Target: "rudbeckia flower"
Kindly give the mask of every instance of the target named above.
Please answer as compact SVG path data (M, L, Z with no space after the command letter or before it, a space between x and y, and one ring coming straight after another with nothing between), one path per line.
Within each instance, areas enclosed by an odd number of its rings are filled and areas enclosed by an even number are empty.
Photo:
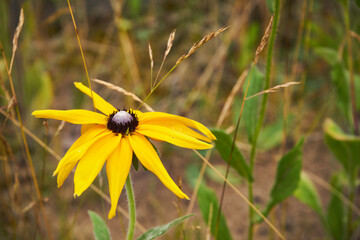
M111 202L111 207L108 217L109 219L115 216L117 203L131 166L134 153L144 167L155 174L165 186L180 198L190 199L183 193L171 178L163 165L149 140L165 141L178 146L191 149L207 149L212 148L211 141L216 139L209 129L200 123L180 116L159 112L143 112L136 110L120 110L116 108L81 83L74 83L77 88L88 96L92 96L94 105L101 113L82 109L66 110L38 110L31 113L38 118L44 118L55 119L82 125L82 134L73 144L59 163L54 173L57 177L57 184L59 188L77 164L74 177L74 197L80 196L92 183L106 162L106 170L108 179Z

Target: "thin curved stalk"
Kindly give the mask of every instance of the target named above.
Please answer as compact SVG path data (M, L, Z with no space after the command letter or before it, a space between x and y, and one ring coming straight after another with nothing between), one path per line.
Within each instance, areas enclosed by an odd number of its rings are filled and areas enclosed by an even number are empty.
M135 199L131 181L130 172L125 183L126 190L127 194L128 203L129 213L129 223L127 235L127 240L132 240L134 235L135 225L136 218L135 205Z

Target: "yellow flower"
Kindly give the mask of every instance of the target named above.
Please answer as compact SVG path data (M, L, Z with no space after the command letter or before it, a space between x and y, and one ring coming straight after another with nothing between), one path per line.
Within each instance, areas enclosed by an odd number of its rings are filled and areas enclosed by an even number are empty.
M137 110L118 110L109 103L81 83L74 83L78 89L89 96L93 97L95 108L99 110L101 113L80 109L68 110L37 110L31 114L37 117L61 120L76 124L82 124L82 134L73 144L59 163L54 173L57 177L58 188L62 185L74 167L77 165L74 177L74 197L79 196L90 186L106 162L106 170L108 178L111 201L111 207L108 218L115 217L118 200L131 167L133 152L144 167L155 174L167 188L180 198L190 199L183 193L171 178L164 167L152 145L146 137L155 140L168 142L181 147L193 149L208 149L213 146L209 143L217 138L204 125L184 117L158 112L149 112L143 113Z

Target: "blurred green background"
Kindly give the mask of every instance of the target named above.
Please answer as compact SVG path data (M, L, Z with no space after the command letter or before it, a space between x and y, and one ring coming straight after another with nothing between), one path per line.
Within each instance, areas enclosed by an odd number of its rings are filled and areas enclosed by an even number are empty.
M279 160L304 136L305 140L302 150L302 176L287 200L281 201L267 218L289 239L359 239L359 216L355 206L359 206L358 169L360 154L359 133L355 130L360 118L360 14L359 1L341 0L319 1L307 0L281 1L279 22L273 51L270 87L294 81L301 82L269 94L265 117L257 142L257 153L254 171L254 203L261 211L269 202ZM274 11L275 0L230 0L226 1L206 0L173 1L157 0L142 1L138 0L120 1L72 0L71 4L85 56L90 79L99 79L121 87L144 99L151 90L151 82L156 78L162 62L170 33L177 29L172 48L159 74L158 82L192 46L206 35L224 26L228 29L201 47L173 71L146 102L156 110L189 117L210 127L221 129L232 138L241 107L246 84L235 90L243 72L250 70L260 41ZM19 37L11 73L23 124L61 157L80 134L80 127L51 120L44 125L41 120L32 117L31 112L37 109L66 109L79 108L92 109L92 101L75 89L73 82L88 83L68 5L65 0L0 0L0 38L7 64L10 64L13 51L13 37L19 21L20 9L24 11L24 23ZM19 127L13 124L16 116L4 57L0 61L1 122L0 239L48 239L36 196ZM56 178L51 177L57 163L56 158L28 136L29 145L51 232L56 239L88 239L93 236L91 223L86 209L94 210L105 219L110 206L100 195L89 189L79 199L73 199L72 176L60 190L56 186ZM140 168L133 176L137 207L137 221L147 229L168 222L185 213L190 202L177 200L154 176ZM174 180L181 178L186 192L190 197L202 161L192 151L180 149L160 142L158 146L164 164ZM247 235L248 205L228 187L222 208L229 235L226 239L244 239ZM248 163L253 145L251 127L257 119L262 99L262 95L246 102L237 139L237 147ZM180 227L166 234L162 239L206 239L207 223L200 195L193 212L197 214L188 222L185 231ZM92 88L105 99L118 108L136 108L140 105L131 98L93 81ZM252 73L252 79L258 86L250 85L249 96L264 90L267 50L265 46ZM113 239L125 239L127 219L118 214L115 219L107 222ZM219 199L221 194L222 179L208 169L205 174L204 186ZM278 239L264 222L255 227L254 239ZM210 160L224 175L226 167L221 148L211 154ZM231 169L229 178L246 196L247 192L246 180ZM103 174L93 182L108 196L107 177ZM345 200L333 192L335 188L354 204L355 208L349 208ZM228 99L230 107L220 122L219 117ZM120 207L128 208L124 192L119 201ZM154 65L152 70L149 54L149 43L152 50ZM330 117L334 122L323 123Z

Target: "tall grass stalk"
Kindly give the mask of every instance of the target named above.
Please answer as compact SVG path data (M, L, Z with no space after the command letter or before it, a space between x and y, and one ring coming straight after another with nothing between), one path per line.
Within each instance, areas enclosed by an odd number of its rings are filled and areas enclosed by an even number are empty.
M50 229L42 200L42 196L36 176L36 175L33 163L26 138L23 124L19 109L16 95L10 70L6 58L2 43L0 41L0 47L4 61L9 80L12 94L13 107L15 108L16 114L19 122L21 134L22 139L26 153L27 158L29 167L37 198L43 218L43 221L45 225L46 231L47 229L48 238L51 240L53 239L51 230Z
M96 112L95 104L94 100L93 95L91 84L87 67L86 62L83 51L80 39L78 32L78 31L75 20L73 14L70 2L70 0L67 0L68 6L71 16L74 27L74 28L77 38L78 43L82 58L83 64L87 79L91 94L91 97L93 104L94 111Z
M343 9L344 18L345 22L346 34L347 47L348 53L347 57L348 65L350 76L350 95L351 105L353 120L354 131L355 135L359 135L359 126L356 108L356 99L355 86L354 71L353 67L352 46L352 42L350 24L350 7L349 0L346 0Z
M275 0L275 9L272 29L271 30L268 47L267 56L266 67L265 84L264 89L268 89L270 85L271 74L272 64L272 58L273 58L272 54L275 41L276 34L280 13L280 0ZM252 145L250 160L250 170L253 174L254 170L257 142L258 138L264 120L267 102L268 96L269 95L265 94L262 99L261 108L259 117L256 128ZM251 240L253 239L253 231L254 223L253 225L254 213L253 208L249 207L249 216L248 235L248 239ZM253 198L253 183L248 181L248 195L250 203L254 203Z
M349 0L344 1L343 12L344 16L346 31L346 35L348 55L348 65L350 76L350 97L351 105L353 120L354 134L357 135L359 134L359 128L357 115L356 108L356 98L355 87L354 72L353 65L352 48L352 44L350 24L350 16L349 12L350 12ZM353 203L355 199L356 177L357 171L354 171L355 176L348 176L349 182L349 200ZM350 239L352 232L353 224L352 220L353 218L353 214L352 210L349 205L347 212L347 239Z

